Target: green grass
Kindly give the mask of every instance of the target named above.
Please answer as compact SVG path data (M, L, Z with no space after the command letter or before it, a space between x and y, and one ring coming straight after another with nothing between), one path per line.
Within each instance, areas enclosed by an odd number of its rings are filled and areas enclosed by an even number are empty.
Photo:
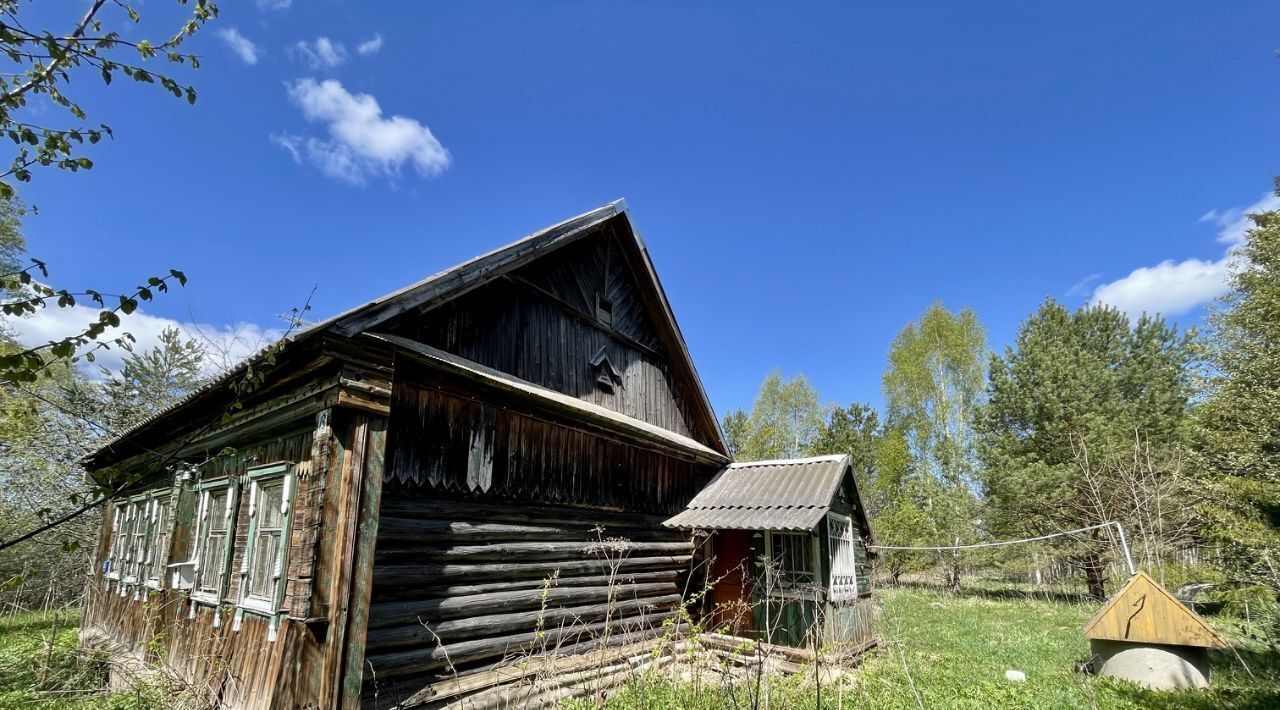
M1212 690L1203 691L1153 692L1127 683L1075 672L1076 666L1089 658L1089 644L1080 631L1097 606L1057 602L944 594L919 590L896 589L879 592L885 608L878 627L886 642L863 662L855 681L838 690L827 686L819 703L809 678L797 676L775 686L769 707L872 708L882 710L929 708L1163 708L1173 710L1196 710L1212 708L1280 708L1280 656L1257 641L1244 639L1229 620L1213 620L1237 645L1236 650L1252 669L1252 677L1234 654L1213 654ZM699 688L649 678L631 685L609 699L609 707L626 709L672 708L707 709L753 707L711 683ZM1023 684L1005 680L1005 670L1022 670L1028 678Z
M0 616L0 708L69 709L105 708L111 709L166 707L164 694L157 687L143 686L120 693L106 693L106 664L102 657L83 657L78 648L79 612L49 612Z

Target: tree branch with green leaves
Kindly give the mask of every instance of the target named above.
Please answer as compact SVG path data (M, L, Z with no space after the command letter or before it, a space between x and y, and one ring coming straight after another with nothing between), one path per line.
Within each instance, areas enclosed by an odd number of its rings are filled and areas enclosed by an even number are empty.
M30 96L42 96L65 109L80 123L89 119L85 109L63 92L74 74L93 69L107 85L119 74L141 83L157 85L174 96L195 103L196 90L168 75L143 66L145 61L163 57L167 62L199 68L199 57L178 51L184 41L218 15L217 5L207 0L194 0L188 17L167 40L157 43L144 39L135 41L122 39L117 32L102 32L104 16L112 8L122 11L133 23L141 23L141 14L124 0L95 0L67 32L27 29L20 16L32 5L15 0L0 0L0 52L16 65L13 71L0 73L0 134L8 137L17 148L7 170L0 172L0 197L14 196L12 181L30 182L33 168L50 166L75 172L94 167L91 159L76 154L85 141L94 144L114 133L106 123L93 128L82 125L64 128L38 125L19 120L17 114L28 107ZM179 5L189 5L188 0L178 0ZM136 61L128 53L137 53Z

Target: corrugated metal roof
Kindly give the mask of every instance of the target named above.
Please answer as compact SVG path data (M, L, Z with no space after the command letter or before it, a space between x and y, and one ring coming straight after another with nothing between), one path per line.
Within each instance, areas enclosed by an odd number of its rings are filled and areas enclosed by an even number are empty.
M827 512L850 461L848 455L832 455L820 457L734 463L725 468L690 502L685 511L664 522L666 527L687 528L763 530L808 530L815 526Z

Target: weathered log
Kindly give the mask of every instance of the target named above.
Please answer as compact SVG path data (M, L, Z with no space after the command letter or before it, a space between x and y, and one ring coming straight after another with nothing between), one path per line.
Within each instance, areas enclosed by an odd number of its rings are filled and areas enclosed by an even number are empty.
M608 617L620 618L648 610L668 610L681 602L681 594L670 594L659 596L621 600L583 606L543 608L522 612L466 617L435 622L416 623L370 630L366 637L367 650L378 652L400 647L433 644L439 639L451 643L480 636L491 636L506 632L531 630L537 626L553 628L580 623L596 621Z
M642 529L659 528L665 517L594 508L557 507L516 504L485 504L406 496L383 500L382 515L399 518L413 518L433 520L488 521L503 521L526 524L576 525L586 527L624 527Z
M676 617L679 612L660 612L640 619L634 618L608 621L520 634L505 635L497 638L487 638L428 648L366 655L366 677L391 678L447 666L455 666L486 658L525 655L537 655L555 650L557 645L566 642L573 645L627 643L638 639L628 630L641 627L635 634L653 635L653 628L658 627L667 619Z
M647 584L624 584L613 587L584 587L535 589L413 601L380 603L371 606L368 627L372 629L422 621L436 621L445 619L530 609L542 606L581 605L612 598L618 600L678 592L676 585L669 583L651 583Z
M516 580L469 585L436 586L415 584L411 586L389 587L374 590L377 601L451 597L528 589L539 589L547 582L545 578ZM557 577L553 587L579 587L606 586L610 584L651 583L663 581L675 582L683 570L671 569L654 571L621 573L615 576L605 575L572 576L564 575Z
M630 526L598 528L560 523L507 522L495 521L476 522L463 520L417 519L406 517L387 517L380 519L378 535L380 541L424 542L460 542L537 540L596 541L603 539L654 540L678 541L684 538L679 532L656 528L647 528Z
M521 681L536 676L565 673L591 667L611 664L621 659L633 657L637 655L651 656L653 645L649 640L603 649L596 652L544 658L533 664L498 664L495 668L438 681L424 686L412 695L418 703L432 699L462 696L494 686Z
M421 584L424 580L457 579L479 580L484 579L522 579L548 577L558 572L563 575L585 572L625 572L666 568L679 568L688 564L692 555L674 556L626 557L619 560L595 559L564 561L546 561L526 563L489 563L475 564L445 563L375 567L375 585L406 585Z
M658 555L689 554L693 553L693 546L686 542L596 542L592 541L550 542L497 542L488 544L417 548L414 552L416 561L438 561L463 563L472 560L515 560L528 561L552 559L569 560L594 557L618 559L624 556L645 557Z

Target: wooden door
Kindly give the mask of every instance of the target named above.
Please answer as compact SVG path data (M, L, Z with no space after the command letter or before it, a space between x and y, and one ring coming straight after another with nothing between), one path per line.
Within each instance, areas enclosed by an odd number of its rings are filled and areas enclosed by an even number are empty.
M730 634L739 635L754 628L751 602L752 594L750 577L751 557L750 532L734 530L718 531L713 541L714 551L710 580L714 585L712 591L713 608L711 629L718 630L727 629Z

